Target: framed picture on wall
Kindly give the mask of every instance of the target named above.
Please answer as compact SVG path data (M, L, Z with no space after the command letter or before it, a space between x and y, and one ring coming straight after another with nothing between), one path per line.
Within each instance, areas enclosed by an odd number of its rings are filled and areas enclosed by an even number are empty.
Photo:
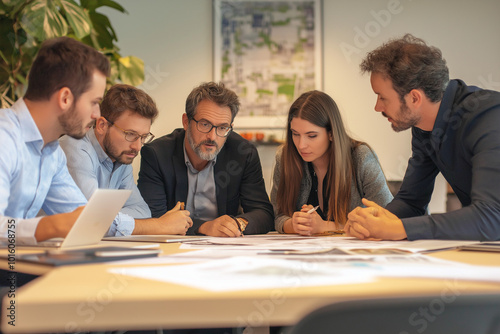
M257 128L262 129L283 129L286 125L286 116L292 102L304 92L315 89L322 89L322 29L321 0L213 0L214 12L214 81L221 81L230 89L237 93L241 102L241 108L235 120L235 129Z

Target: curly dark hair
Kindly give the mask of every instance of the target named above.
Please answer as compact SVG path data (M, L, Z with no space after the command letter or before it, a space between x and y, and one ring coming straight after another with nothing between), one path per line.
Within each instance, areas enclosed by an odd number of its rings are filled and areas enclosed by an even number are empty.
M368 54L360 65L362 73L368 72L373 73L378 73L392 81L393 87L399 95L401 101L404 101L404 96L414 89L421 89L432 103L441 101L444 92L449 81L449 71L441 52L437 47L429 46L422 39L417 38L410 34L406 34L401 38L391 40Z

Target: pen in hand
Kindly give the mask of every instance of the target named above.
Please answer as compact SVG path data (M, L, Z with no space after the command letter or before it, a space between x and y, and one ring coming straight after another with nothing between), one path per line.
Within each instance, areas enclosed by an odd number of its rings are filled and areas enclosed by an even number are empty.
M319 207L319 205L317 205L317 206L307 211L308 214L312 213L318 209Z
M243 231L244 231L246 226L241 223L240 224L239 218L234 217L232 216L228 216L234 220L237 226L239 231L240 231L240 236L242 237L244 236Z
M238 227L240 232L240 236L243 237L244 237L243 231L244 231L242 227L238 221Z

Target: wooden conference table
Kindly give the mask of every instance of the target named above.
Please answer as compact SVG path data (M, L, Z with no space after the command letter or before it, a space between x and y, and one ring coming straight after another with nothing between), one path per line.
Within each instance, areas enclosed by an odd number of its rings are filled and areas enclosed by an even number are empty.
M455 294L481 294L500 293L500 283L493 283L451 280L403 278L384 278L370 283L313 287L289 288L216 293L179 285L113 274L107 271L110 267L119 267L112 264L90 264L61 267L51 270L16 291L16 327L10 326L4 313L9 301L5 296L2 307L1 331L7 333L68 332L113 330L225 327L248 327L287 326L292 325L314 309L334 302L357 299ZM451 250L431 253L438 258L479 265L500 266L500 253L477 252ZM161 244L164 254L179 252L179 244ZM18 271L41 274L43 269L27 265L23 267L17 264ZM2 262L1 269L7 269L6 264Z

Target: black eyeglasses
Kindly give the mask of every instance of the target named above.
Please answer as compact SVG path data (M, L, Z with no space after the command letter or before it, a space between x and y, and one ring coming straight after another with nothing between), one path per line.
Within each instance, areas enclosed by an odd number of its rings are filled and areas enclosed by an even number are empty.
M129 142L134 142L138 140L140 137L141 144L145 144L149 143L153 140L155 136L150 132L150 133L144 135L140 135L136 132L135 131L125 130L121 128L112 122L106 119L106 121L112 126L114 126L125 134L125 139Z
M203 120L197 121L196 119L192 118L192 120L196 122L197 128L200 132L205 133L210 133L213 128L217 129L215 131L217 136L222 137L227 137L232 130L232 126L216 126L205 120Z

